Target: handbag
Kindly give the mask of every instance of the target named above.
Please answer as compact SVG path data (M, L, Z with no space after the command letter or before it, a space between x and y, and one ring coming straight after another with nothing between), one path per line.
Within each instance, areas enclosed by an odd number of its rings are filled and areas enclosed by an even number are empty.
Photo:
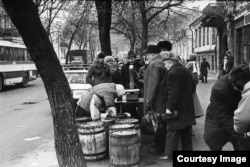
M195 118L200 118L198 117L204 116L204 112L201 105L200 101L196 92L194 92L193 95L193 99L195 114Z
M141 124L141 131L143 134L154 135L156 132L159 125L158 122L159 124L159 114L155 112L151 111L150 110L147 114L142 117Z

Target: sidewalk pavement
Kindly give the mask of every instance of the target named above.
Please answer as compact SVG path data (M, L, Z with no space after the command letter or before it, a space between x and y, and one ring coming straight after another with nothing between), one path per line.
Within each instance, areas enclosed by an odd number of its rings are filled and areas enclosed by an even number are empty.
M37 148L24 155L22 155L10 161L2 166L0 167L58 167L58 164L55 151L54 144L54 139L41 145ZM159 155L153 155L148 152L149 148L148 146L153 140L153 136L147 135L142 135L142 146L140 152L140 166L155 167L172 167L172 162L162 161L158 160ZM197 93L202 105L203 109L205 113L209 101L211 89L216 80L215 74L209 72L208 79L208 83L199 83L197 86ZM197 125L193 127L194 134L193 139L193 144L194 150L209 150L203 139L203 132L204 122L205 116L197 119ZM88 167L106 167L110 166L109 160L107 157L106 159L92 162L87 162ZM224 148L224 150L232 150L232 146L228 143Z

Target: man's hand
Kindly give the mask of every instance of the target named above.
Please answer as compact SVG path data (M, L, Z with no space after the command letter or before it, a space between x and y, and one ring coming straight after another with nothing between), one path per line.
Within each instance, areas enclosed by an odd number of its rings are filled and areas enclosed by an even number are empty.
M166 114L168 115L172 115L172 112L168 109L166 109Z
M116 107L108 107L106 111L109 116L116 116L117 112Z

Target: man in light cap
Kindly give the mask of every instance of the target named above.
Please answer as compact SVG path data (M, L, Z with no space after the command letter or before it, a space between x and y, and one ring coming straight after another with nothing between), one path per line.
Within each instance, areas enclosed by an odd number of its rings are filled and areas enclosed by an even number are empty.
M193 100L193 94L195 85L192 80L192 73L179 62L179 58L173 54L169 54L169 56L164 59L165 65L168 71L167 88L167 92L166 94L167 98L166 102L167 102L165 111L166 117L171 117L167 121L167 134L165 151L165 155L160 157L161 160L172 160L173 152L178 149L179 139L181 143L182 149L184 151L192 151L193 148L192 143L192 135L190 130L192 126L196 124L195 120L195 116Z
M159 116L165 112L166 97L166 93L167 75L166 70L164 66L164 62L162 61L162 57L159 55L160 51L159 47L156 45L148 45L146 49L144 51L144 55L145 53L149 62L149 63L144 73L144 114L147 114L148 111L152 111L157 113ZM160 121L160 125L157 129L156 133L154 137L154 143L153 147L149 150L152 153L160 153L164 152L165 142L165 134L166 136L165 126L162 121Z
M114 103L115 98L119 97L125 93L125 90L123 86L119 84L111 83L102 83L92 87L92 89L86 94L81 96L77 103L76 112L76 116L91 116L92 120L98 120L101 118L100 115L100 108L105 108L107 113L111 115L115 115L116 114L115 101Z

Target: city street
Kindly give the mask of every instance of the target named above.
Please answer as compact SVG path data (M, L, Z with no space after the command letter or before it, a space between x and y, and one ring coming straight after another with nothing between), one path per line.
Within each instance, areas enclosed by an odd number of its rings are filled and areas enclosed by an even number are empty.
M24 158L23 155L33 150L38 146L48 141L53 139L53 130L52 119L51 115L50 108L48 101L41 78L38 78L37 80L30 82L28 88L22 88L15 86L10 87L6 87L6 90L0 93L0 130L1 134L0 143L1 153L0 160L2 167L6 166L5 163L11 164L14 161Z
M53 126L50 108L44 88L40 78L35 81L31 82L29 87L24 89L22 88L9 88L0 94L0 100L1 104L0 113L1 124L0 128L1 132L1 167L24 167L22 166L31 167L58 167L55 151L54 149ZM159 155L155 155L149 154L148 150L149 150L148 146L153 140L152 136L148 135L142 135L142 145L140 157L140 165L142 166L161 167L172 166L172 162L160 161L158 159ZM208 104L211 88L215 81L215 76L210 74L210 76L207 84L198 83L197 92L204 110L205 111ZM204 142L203 137L204 117L202 117L197 119L197 125L193 127L195 135L193 139L194 150L208 150L207 146ZM104 159L104 160L93 162L88 162L88 166L93 167L109 167L109 159ZM231 144L227 144L224 150L232 150Z

